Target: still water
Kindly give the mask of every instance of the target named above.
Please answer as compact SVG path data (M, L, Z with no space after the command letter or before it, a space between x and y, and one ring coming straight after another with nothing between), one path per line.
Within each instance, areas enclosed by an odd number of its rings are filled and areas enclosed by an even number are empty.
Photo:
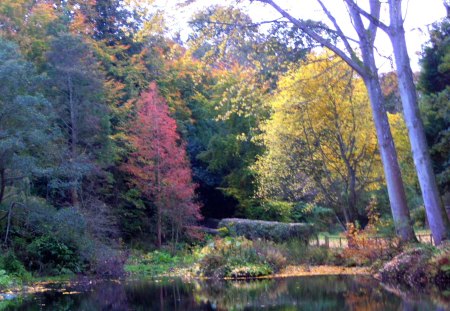
M412 295L402 294L398 291L385 289L375 280L369 277L337 276L316 276L314 277L303 277L246 281L187 281L175 280L115 282L105 282L99 283L89 288L72 288L72 293L60 289L22 298L3 306L2 310L137 310L174 311L207 310L391 310L450 310L450 296L441 295L437 298L418 294Z

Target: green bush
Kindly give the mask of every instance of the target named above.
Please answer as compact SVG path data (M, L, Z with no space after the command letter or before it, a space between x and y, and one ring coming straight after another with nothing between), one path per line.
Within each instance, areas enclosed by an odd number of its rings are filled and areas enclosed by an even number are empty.
M28 246L27 251L31 261L37 270L53 274L57 274L63 272L81 272L81 263L78 255L75 250L51 236L42 236L37 238Z
M264 201L261 205L257 205L248 207L245 211L246 218L257 220L275 221L282 222L290 222L291 220L292 203L280 201Z
M30 273L26 270L24 266L16 257L13 252L7 252L7 253L0 257L0 268L1 270L5 270L8 274L13 275L22 280L27 281L31 279L31 273Z
M166 274L184 266L187 264L192 264L193 262L192 254L188 253L185 251L180 251L180 256L172 256L169 252L156 250L145 254L135 254L130 257L125 265L125 271L129 273L134 274L150 276L155 276L166 275Z
M414 225L417 228L425 228L426 220L426 215L425 208L422 206L421 206L417 208L413 210L412 209L411 215Z
M229 237L222 239L217 239L211 243L202 250L205 255L200 262L201 272L206 276L215 278L230 277L254 277L266 275L273 273L273 269L261 252L261 248L255 247L253 242L242 237L234 238Z
M323 207L312 203L308 203L300 202L293 207L291 213L290 218L295 222L301 222L310 223L314 224L315 228L318 232L328 231L330 226L334 223L334 212L332 209Z
M224 219L219 223L219 227L223 227L227 228L230 235L234 237L243 236L252 240L261 239L273 241L277 242L281 242L292 239L300 240L307 244L310 238L314 234L313 225L302 223L284 223L268 221L249 220L245 219L230 218L228 219Z
M7 274L5 270L0 269L0 289L4 289L10 286L13 282L13 278L12 278Z

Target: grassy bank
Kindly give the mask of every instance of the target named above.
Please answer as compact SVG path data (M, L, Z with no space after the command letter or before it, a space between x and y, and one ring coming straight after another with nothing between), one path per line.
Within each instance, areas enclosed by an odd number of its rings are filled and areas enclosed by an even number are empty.
M285 276L290 273L296 275L300 273L305 274L309 271L312 275L320 270L311 267L321 266L342 268L324 269L320 274L352 273L356 271L362 271L366 274L371 263L366 253L352 252L342 249L331 249L323 247L306 246L303 242L295 240L279 243L263 240L252 241L242 237L212 238L204 244L192 247L184 248L176 252L164 251L155 251L147 253L133 252L125 266L125 271L132 277L140 276L153 277L169 276L219 278L248 278L271 276ZM348 269L347 268L362 267L365 269Z

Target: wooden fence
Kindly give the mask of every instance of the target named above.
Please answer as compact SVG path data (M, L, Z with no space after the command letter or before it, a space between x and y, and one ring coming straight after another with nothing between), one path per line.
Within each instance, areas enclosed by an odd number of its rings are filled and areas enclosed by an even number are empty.
M346 237L342 236L328 236L326 235L321 237L317 236L309 241L309 246L320 246L328 248L344 248L348 247L348 241ZM381 236L369 236L371 237L366 237L362 239L362 243L364 246L364 241L367 241L367 243L374 243L381 246L388 245L392 238ZM435 245L433 238L431 234L415 234L421 244L423 243Z

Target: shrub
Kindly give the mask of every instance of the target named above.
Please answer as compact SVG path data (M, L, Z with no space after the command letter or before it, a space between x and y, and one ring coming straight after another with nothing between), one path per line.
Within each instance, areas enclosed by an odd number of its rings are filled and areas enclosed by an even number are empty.
M254 240L258 238L271 241L280 242L292 239L297 239L303 241L306 245L314 232L313 226L309 224L299 223L284 223L269 221L248 220L246 219L228 218L230 219L224 219L219 223L219 227L223 227L227 228L230 235L235 237L239 236L243 236L249 239Z
M259 240L254 242L254 246L257 254L267 262L275 273L287 265L287 260L285 256L281 251L277 245L272 242L268 241L263 241Z
M387 236L381 239L375 238L372 236L377 233L379 227L375 224L379 222L371 222L372 218L369 213L369 223L363 231L352 223L347 224L346 236L348 241L348 248L344 249L342 254L344 262L349 266L366 266L374 262L379 259L389 260L402 251L402 246L398 238Z
M42 236L35 239L27 248L29 258L32 266L42 272L42 271L53 274L57 274L63 272L81 272L81 265L78 254L72 248L50 236Z
M334 220L334 212L332 209L323 207L312 203L308 203L300 202L294 206L291 212L291 219L295 222L303 222L310 223L314 224L315 228L318 232L328 231Z
M13 275L17 277L22 280L26 281L31 279L31 274L27 271L26 270L24 266L16 257L13 252L8 252L1 257L0 258L0 268L1 270L5 270L8 274Z
M176 268L180 268L185 265L186 261L192 264L192 254L185 254L187 255L182 257L176 256L172 256L169 252L156 250L145 254L134 254L130 256L125 266L125 271L129 273L135 274L155 276L165 275L170 272L173 272Z
M426 217L425 208L422 206L419 207L411 211L411 217L414 223L414 226L417 228L424 228L426 223Z
M0 269L0 289L3 289L8 287L13 283L13 279L7 274L5 270Z
M228 277L253 277L267 275L273 273L273 268L264 256L264 254L258 252L262 249L255 247L253 242L242 237L232 238L228 237L223 239L216 239L201 251L205 254L200 262L201 272L206 276L215 278ZM275 261L271 263L275 265Z
M248 265L242 266L238 266L233 268L229 271L227 271L225 276L227 277L236 278L241 278L258 277L265 276L269 275L273 273L272 269L269 265L265 264L250 264Z
M262 204L248 207L245 211L245 216L250 219L272 221L287 222L291 221L292 203L280 201L272 201L271 200L262 202Z

